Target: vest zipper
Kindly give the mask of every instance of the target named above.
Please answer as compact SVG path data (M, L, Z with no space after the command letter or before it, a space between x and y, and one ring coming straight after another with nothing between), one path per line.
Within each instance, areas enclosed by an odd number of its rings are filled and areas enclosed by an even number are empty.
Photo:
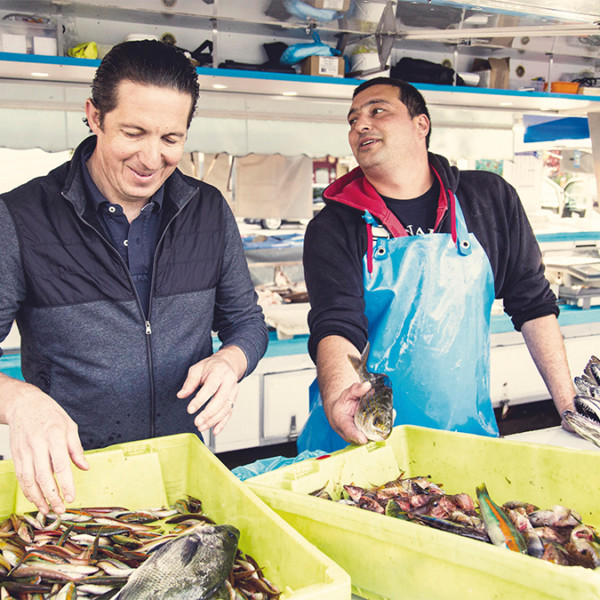
M154 378L153 369L151 337L152 331L149 316L151 314L157 258L159 247L164 239L166 233L175 219L183 211L183 206L177 208L177 210L166 225L156 245L153 261L151 279L150 295L148 307L148 319L143 313L141 302L134 283L128 268L125 262L118 251L102 233L75 211L79 219L87 226L97 233L100 237L118 257L118 258L124 266L130 283L133 289L138 306L144 318L144 322L150 383L150 433L149 438L156 437L155 415L156 411L155 385ZM63 197L70 202L64 193L62 193Z
M95 227L75 211L76 215L84 224L95 232L118 258L118 259L125 268L129 282L133 290L138 307L143 317L146 337L146 345L150 384L150 433L148 437L152 438L156 437L155 416L155 385L154 380L151 341L150 337L152 333L150 321L144 314L140 299L136 289L128 267L118 251L100 230ZM148 314L150 314L150 308L152 300L152 295L154 279L154 273L156 262L156 251L153 263L153 269ZM70 202L63 192L63 197Z
M161 246L167 231L171 226L175 219L182 211L184 207L179 207L165 226L157 242L155 249L152 266L149 301L148 304L148 317L146 321L146 334L148 354L148 360L151 378L151 413L150 417L151 431L150 439L156 437L156 427L155 423L156 405L155 391L153 371L153 365L151 349L151 337L152 331L149 317L152 313L152 308L154 292L155 278L157 263L157 257ZM141 302L138 301L141 308Z

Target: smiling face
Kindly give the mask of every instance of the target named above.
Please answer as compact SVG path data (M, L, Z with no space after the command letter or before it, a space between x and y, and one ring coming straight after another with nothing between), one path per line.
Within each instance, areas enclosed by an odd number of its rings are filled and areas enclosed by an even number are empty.
M97 144L88 164L92 178L106 199L123 207L126 213L132 209L137 210L141 209L174 171L182 155L187 134L187 128L192 99L190 95L171 88L140 84L124 79L118 85L117 105L113 110L105 114L101 124L99 112L89 99L86 104L86 114L90 128L97 137Z
M349 142L356 160L365 173L378 168L390 169L427 156L426 139L430 124L425 113L411 118L405 105L400 101L398 88L390 85L374 85L358 93L354 99L348 114L348 121L350 126Z

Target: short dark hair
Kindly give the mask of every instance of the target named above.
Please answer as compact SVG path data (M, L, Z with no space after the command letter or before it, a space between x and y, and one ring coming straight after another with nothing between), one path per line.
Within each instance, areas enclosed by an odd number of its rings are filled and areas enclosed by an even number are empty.
M354 99L359 93L375 85L386 85L398 88L400 101L405 105L411 118L413 118L422 114L426 115L430 123L430 128L426 140L426 145L428 149L431 133L431 118L424 98L420 92L411 84L399 79L388 77L377 77L365 81L355 88L352 98Z
M187 124L189 129L198 99L199 88L196 70L187 56L177 47L155 40L140 40L120 43L114 46L106 55L97 69L93 80L91 101L98 111L101 127L105 115L117 107L117 88L119 83L126 80L135 83L171 88L190 95L192 102Z

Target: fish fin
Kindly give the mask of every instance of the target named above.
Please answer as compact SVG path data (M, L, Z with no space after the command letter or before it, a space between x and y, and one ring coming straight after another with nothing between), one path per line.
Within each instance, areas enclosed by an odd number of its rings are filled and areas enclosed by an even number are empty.
M361 362L360 359L353 355L349 354L348 353L348 358L350 362L354 368L357 372L358 373L360 373L361 366Z
M592 375L596 382L596 385L600 385L600 364L591 360L590 360L589 364L589 368Z
M371 342L367 341L365 346L361 355L361 362L365 362L364 363L366 367L367 360L370 352L370 343Z
M363 382L369 380L369 376L367 368L367 360L369 355L370 349L370 344L368 340L359 360L356 356L348 354L348 359Z
M595 361L599 360L593 356L587 363L583 371L583 375L589 380L592 385L600 385L600 365Z

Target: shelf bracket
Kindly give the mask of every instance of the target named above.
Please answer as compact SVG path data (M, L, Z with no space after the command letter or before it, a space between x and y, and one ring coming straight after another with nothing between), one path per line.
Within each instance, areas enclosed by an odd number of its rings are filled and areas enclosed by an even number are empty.
M397 22L395 14L395 2L392 0L388 0L385 6L376 29L375 37L379 56L381 71L386 70L390 66L386 64L390 57L393 47L395 39L398 33L397 26Z

